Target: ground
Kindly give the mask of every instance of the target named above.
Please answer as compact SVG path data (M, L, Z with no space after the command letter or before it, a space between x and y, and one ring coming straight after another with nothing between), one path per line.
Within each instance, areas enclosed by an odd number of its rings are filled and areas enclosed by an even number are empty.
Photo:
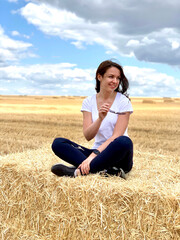
M1 215L0 227L2 239L108 239L140 239L180 239L180 212L179 208L180 202L180 152L179 148L180 128L180 98L131 98L134 112L131 116L128 133L134 143L134 167L125 180L116 177L104 178L97 174L71 179L65 177L59 178L50 173L50 169L52 165L60 161L51 151L51 144L54 138L59 136L68 138L88 147L92 147L92 141L87 143L82 133L82 116L80 110L84 97L72 97L18 96L0 96L0 119L1 123L0 144L0 176L1 188L0 195L1 205L0 209Z

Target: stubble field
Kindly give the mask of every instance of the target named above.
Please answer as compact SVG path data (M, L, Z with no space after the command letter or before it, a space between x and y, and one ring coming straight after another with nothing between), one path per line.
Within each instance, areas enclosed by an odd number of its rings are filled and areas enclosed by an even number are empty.
M59 136L68 138L90 148L93 143L85 140L82 133L82 117L80 110L83 99L82 97L0 96L0 154L0 225L1 239L17 239L32 240L45 239L49 240L66 239L121 239L125 240L180 239L180 151L179 147L180 131L180 99L158 98L131 98L134 112L131 116L128 133L134 143L134 169L129 173L126 181L116 177L103 178L97 174L70 179L66 177L59 178L51 174L50 169L52 165L60 161L51 151L51 144L54 138Z

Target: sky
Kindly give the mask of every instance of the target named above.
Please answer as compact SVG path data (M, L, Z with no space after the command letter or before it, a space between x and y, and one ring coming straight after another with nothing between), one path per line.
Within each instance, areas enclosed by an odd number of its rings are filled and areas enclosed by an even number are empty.
M86 96L91 95L95 93L95 75L98 65L105 60L112 60L122 65L126 76L129 80L130 86L128 94L133 97L180 97L180 0L113 0L109 1L105 0L0 0L0 95L43 95Z

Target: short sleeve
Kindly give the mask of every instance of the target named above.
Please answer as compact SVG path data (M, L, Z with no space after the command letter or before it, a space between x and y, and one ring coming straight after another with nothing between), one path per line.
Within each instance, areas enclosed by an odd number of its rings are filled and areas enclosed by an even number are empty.
M119 107L119 111L122 112L128 112L133 113L133 109L130 99L124 95L121 95L121 101Z
M81 111L81 112L85 111L89 112L93 112L92 111L91 107L92 109L91 101L91 97L87 97L87 98L83 100Z

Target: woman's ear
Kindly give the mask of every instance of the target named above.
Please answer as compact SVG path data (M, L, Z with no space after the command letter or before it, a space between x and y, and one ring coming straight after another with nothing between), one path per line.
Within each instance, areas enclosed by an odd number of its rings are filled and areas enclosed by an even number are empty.
M102 77L99 73L97 76L97 79L101 82Z

